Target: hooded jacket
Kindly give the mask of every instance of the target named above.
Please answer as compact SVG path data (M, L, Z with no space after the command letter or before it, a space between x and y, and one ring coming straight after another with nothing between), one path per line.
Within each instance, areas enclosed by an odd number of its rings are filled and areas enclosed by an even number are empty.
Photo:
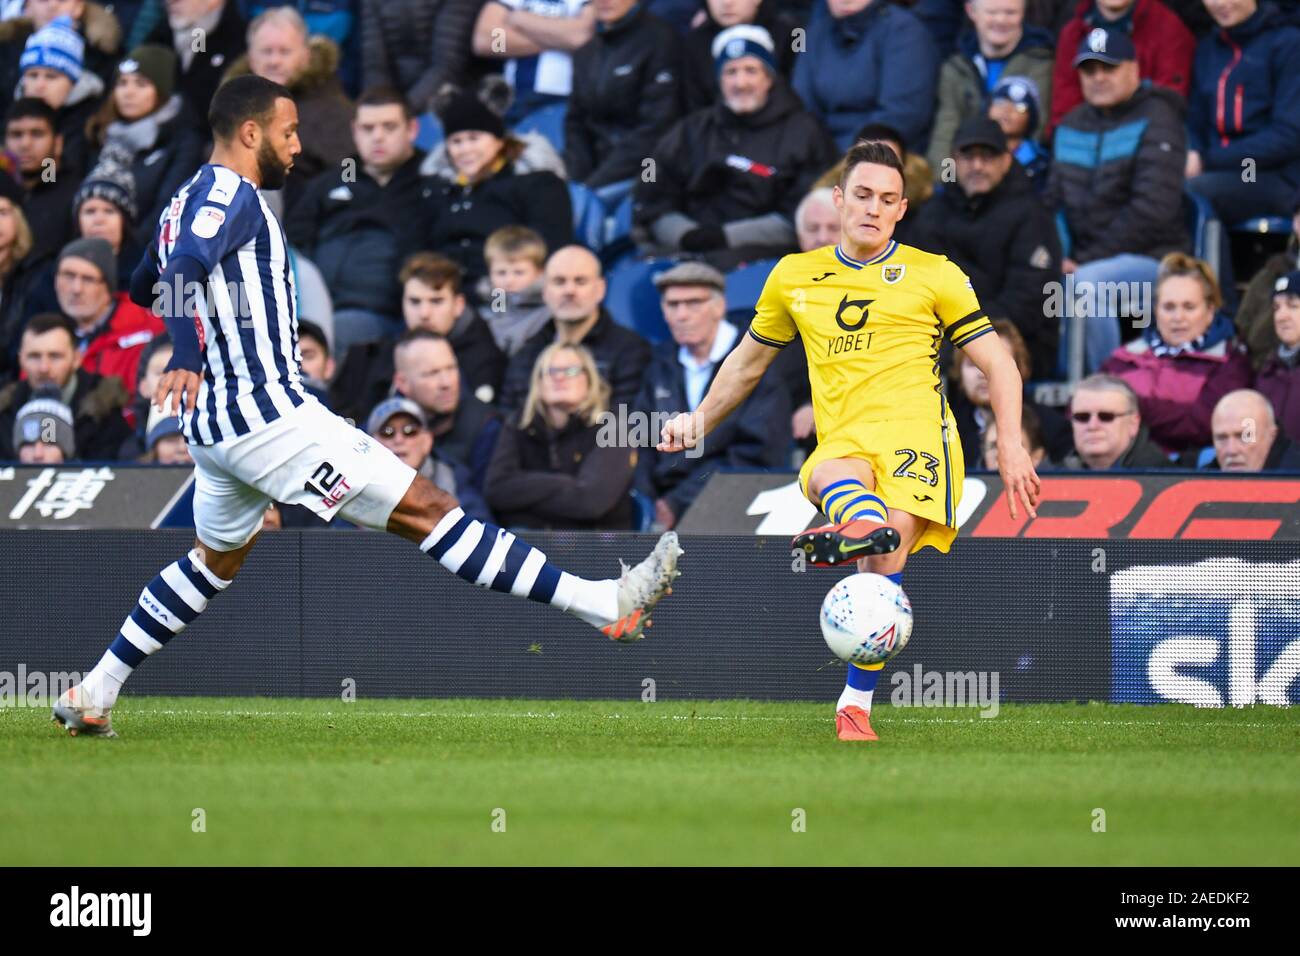
M1176 93L1144 82L1129 100L1105 111L1084 103L1067 114L1052 142L1054 163L1045 194L1050 207L1063 210L1072 240L1071 259L1084 263L1125 253L1159 258L1169 252L1188 248L1183 211L1183 174L1187 152L1181 100Z
M724 226L729 246L766 247L772 255L791 251L796 242L793 221L795 209L813 182L837 158L834 146L818 120L807 112L782 80L776 78L765 105L753 113L737 114L721 102L696 112L674 125L653 151L658 173L652 182L638 181L635 188L636 220L643 228L653 229L659 242L672 246L695 225Z
M1206 171L1225 170L1241 171L1244 160L1253 160L1260 171L1278 171L1291 185L1300 185L1300 30L1270 3L1263 3L1249 19L1226 30L1219 27L1197 44L1188 109L1189 147L1200 153Z
M107 322L95 333L86 346L82 356L81 368L102 376L116 376L121 380L129 394L135 394L140 354L153 337L167 332L163 321L149 311L130 301L128 291L119 291L114 296L114 309Z
M952 144L956 131L962 122L986 111L988 101L987 64L979 48L978 38L972 30L958 36L958 49L942 65L939 76L938 99L927 158L933 170L943 169L943 160L952 155ZM1046 116L1051 104L1052 76L1055 42L1051 34L1042 28L1025 25L1021 40L1003 62L1000 77L1024 76L1033 80L1039 90L1041 115Z

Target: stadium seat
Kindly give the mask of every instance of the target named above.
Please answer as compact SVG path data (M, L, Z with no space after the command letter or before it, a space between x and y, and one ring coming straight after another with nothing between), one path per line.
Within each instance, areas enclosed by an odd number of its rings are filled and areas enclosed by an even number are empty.
M605 218L605 232L601 256L608 266L632 249L633 205L632 197L628 194Z
M606 230L605 208L593 192L581 183L567 182L573 213L574 240L595 252L599 252L603 248Z
M1205 469L1214 463L1216 456L1215 446L1211 445L1200 449L1197 456L1195 467L1199 469Z
M1278 216L1251 218L1234 224L1231 229L1234 233L1265 234L1279 233L1285 235L1290 233L1292 228L1291 218Z
M1195 192L1184 190L1185 224L1193 243L1193 255L1210 263L1217 275L1221 272L1222 225L1209 201Z
M596 189L596 194L607 209L614 209L625 199L631 196L635 183L635 179L628 179L607 184Z
M633 530L644 532L649 531L653 523L655 515L655 503L649 496L633 488L629 493L633 501L634 512L633 516L634 524Z
M671 258L641 260L628 256L613 265L606 274L607 286L605 305L615 321L639 333L653 344L666 340L669 335L662 313L659 294L652 281L655 275L676 265L678 260Z
M539 133L547 139L562 156L564 151L564 126L568 103L557 103L542 107L528 114L514 126L514 133L534 132Z
M418 129L415 144L418 148L428 152L437 148L444 140L443 132L441 124L437 117L431 112L418 116Z
M753 312L768 276L777 263L778 259L764 259L743 265L726 276L726 306L728 318L740 318L746 326Z

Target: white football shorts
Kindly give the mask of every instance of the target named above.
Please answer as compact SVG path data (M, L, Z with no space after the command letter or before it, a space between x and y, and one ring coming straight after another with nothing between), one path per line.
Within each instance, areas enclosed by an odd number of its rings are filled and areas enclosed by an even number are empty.
M260 530L269 502L303 505L327 521L339 515L356 524L381 531L417 474L380 443L310 397L292 412L248 434L227 439L213 445L190 445L189 450L196 466L194 515L197 537L205 545L217 551L233 551L243 546Z

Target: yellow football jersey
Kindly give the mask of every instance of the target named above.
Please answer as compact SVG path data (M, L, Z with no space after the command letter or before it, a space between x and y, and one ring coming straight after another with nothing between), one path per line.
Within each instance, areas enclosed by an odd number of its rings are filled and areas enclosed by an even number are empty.
M892 241L880 254L868 261L853 260L836 245L783 257L769 274L748 333L763 344L780 347L801 335L805 349L819 441L854 422L931 419L943 422L947 415L938 362L939 350L945 332L958 347L994 329L978 302L968 277L950 259Z

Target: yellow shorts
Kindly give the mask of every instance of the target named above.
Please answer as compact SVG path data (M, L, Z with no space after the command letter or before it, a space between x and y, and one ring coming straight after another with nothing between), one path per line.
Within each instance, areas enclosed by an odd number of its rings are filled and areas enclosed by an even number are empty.
M964 459L955 423L949 415L945 424L933 419L856 423L825 435L801 468L799 476L800 488L809 499L817 503L808 492L808 482L813 471L821 462L839 458L858 458L868 463L876 479L875 492L891 510L904 511L929 521L910 551L914 553L928 546L947 553L957 533L956 518L964 476Z

